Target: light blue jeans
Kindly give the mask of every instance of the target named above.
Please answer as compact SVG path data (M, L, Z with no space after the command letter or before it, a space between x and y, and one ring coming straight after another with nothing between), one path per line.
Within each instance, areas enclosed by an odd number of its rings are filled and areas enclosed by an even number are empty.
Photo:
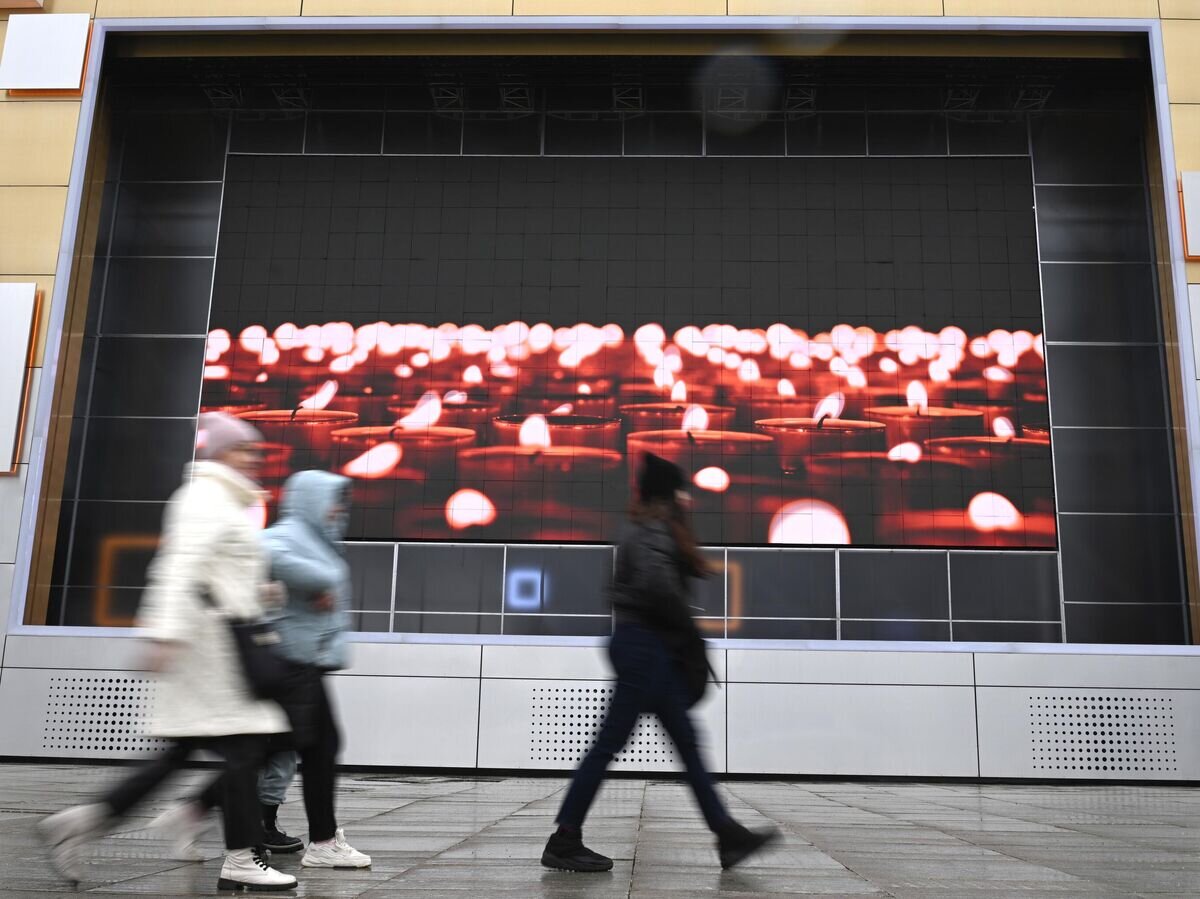
M298 754L290 749L270 754L258 777L258 794L260 803L268 805L280 805L284 802L288 789L297 774Z

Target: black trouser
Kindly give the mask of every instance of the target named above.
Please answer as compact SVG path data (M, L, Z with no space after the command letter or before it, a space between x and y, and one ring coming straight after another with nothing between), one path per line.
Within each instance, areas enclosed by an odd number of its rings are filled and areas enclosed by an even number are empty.
M123 817L136 805L143 800L168 777L185 765L191 755L200 750L208 750L220 755L224 762L223 774L206 788L203 801L209 804L219 804L222 808L226 847L230 849L245 849L261 844L263 837L262 821L257 796L257 774L265 752L266 735L250 734L197 738L185 738L174 741L165 753L141 767L115 786L103 799L115 817Z
M296 724L295 733L304 735L298 747L293 735L278 735L271 740L266 752L294 750L299 754L302 767L302 791L308 823L310 843L333 839L337 827L335 809L336 779L336 761L340 746L340 738L324 677L314 669L310 669L312 676L305 689L296 693L281 704L291 720ZM222 801L225 792L216 782L210 785L195 800L209 807ZM302 699L304 706L302 710L296 707ZM256 814L261 814L256 803ZM257 804L257 778L255 794Z

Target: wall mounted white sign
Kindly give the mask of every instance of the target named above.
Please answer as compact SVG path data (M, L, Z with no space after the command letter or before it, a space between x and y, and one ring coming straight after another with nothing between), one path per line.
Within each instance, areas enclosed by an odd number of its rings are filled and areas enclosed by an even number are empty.
M90 16L86 14L22 15L10 16L0 63L0 88L8 90L57 90L78 91L81 86L90 28Z
M0 475L15 473L19 459L24 418L28 395L28 388L33 351L38 300L35 283L0 283Z

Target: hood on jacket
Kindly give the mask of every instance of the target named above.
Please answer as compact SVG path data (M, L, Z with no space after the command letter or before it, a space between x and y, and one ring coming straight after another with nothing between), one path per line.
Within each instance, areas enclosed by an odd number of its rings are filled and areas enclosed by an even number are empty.
M292 519L301 521L331 542L342 539L330 533L329 513L336 505L348 503L347 491L350 485L350 478L324 471L308 470L292 474L284 484L280 504L280 521Z

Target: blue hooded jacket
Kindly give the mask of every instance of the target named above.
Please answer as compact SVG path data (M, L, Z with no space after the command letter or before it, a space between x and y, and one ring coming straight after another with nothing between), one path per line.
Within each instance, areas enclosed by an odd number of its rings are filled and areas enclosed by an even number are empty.
M329 511L337 505L346 503L349 479L329 472L310 470L296 473L289 477L283 488L279 520L264 532L264 544L269 552L272 578L283 582L287 591L286 603L277 622L282 654L296 662L329 670L346 667L346 656L343 634L349 623L348 610L351 597L350 570L338 544L345 532L346 520L329 522ZM333 594L334 608L330 611L318 611L313 604L325 593Z

